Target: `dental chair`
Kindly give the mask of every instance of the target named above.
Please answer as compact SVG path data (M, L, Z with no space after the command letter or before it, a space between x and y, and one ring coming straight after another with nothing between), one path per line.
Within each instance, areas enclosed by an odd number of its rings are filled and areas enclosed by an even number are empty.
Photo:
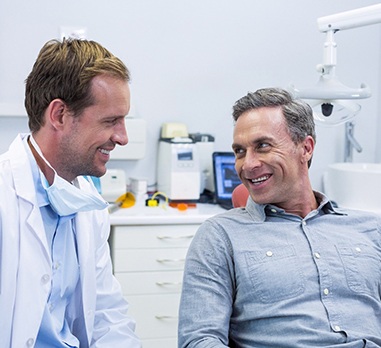
M232 203L234 208L241 207L245 207L246 205L247 200L249 196L249 193L245 186L242 184L240 184L233 190L232 195Z

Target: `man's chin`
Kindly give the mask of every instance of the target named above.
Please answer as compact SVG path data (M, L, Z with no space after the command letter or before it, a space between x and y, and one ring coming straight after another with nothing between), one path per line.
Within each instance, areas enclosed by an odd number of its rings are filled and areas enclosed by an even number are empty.
M262 195L256 195L252 193L250 193L250 196L254 202L261 205L272 204L271 201L271 199Z
M91 177L97 177L99 178L106 174L107 169L106 167L103 167L99 168L94 168L93 170L87 171L87 173L83 175L93 176Z

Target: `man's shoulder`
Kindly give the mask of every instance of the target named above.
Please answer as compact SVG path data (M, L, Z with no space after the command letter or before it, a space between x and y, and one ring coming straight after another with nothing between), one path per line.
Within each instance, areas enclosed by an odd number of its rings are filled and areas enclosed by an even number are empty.
M215 215L209 218L202 224L204 227L208 226L214 226L215 229L219 230L223 230L228 233L232 231L239 230L241 226L244 226L248 224L252 224L256 222L253 218L245 208L234 208Z

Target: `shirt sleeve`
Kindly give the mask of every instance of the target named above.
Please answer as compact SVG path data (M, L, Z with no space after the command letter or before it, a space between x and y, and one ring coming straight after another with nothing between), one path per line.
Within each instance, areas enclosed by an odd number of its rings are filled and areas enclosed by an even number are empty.
M232 311L232 305L234 296L235 282L231 245L227 237L222 230L217 229L217 226L208 220L199 229L194 238L188 251L185 267L182 292L179 313L179 329L178 334L179 348L228 347L229 341L229 324Z

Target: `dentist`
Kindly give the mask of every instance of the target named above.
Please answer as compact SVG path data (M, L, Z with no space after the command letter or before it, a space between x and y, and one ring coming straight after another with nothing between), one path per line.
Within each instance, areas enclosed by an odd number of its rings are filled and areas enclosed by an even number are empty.
M29 119L30 134L19 134L0 159L0 347L34 347L38 348L53 347L114 347L133 348L142 347L134 332L135 323L127 314L128 305L122 296L121 289L113 275L108 243L109 223L107 204L97 192L88 176L103 176L110 153L116 145L126 145L128 141L124 119L130 108L129 72L125 65L105 48L93 41L64 39L62 43L52 39L44 45L26 81L25 105Z

